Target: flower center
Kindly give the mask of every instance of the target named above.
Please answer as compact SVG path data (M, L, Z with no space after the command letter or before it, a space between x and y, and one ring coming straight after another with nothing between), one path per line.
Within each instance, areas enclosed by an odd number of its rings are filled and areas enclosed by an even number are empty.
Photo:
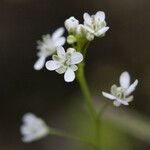
M71 54L69 52L66 56L66 61L65 59L64 66L65 66L69 67L71 62Z
M116 97L118 97L120 99L124 99L125 97L124 93L124 89L120 87L119 86L116 90Z
M125 93L124 95L125 91L122 87L117 87L114 94L118 99L124 100L125 96Z

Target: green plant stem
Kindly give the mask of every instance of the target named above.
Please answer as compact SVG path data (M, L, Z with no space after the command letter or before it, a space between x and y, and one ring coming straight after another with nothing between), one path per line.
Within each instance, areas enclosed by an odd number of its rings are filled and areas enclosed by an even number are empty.
M95 150L100 150L100 143L99 145L100 139L100 121L99 116L96 111L94 104L92 100L92 95L91 97L90 91L87 84L84 73L84 62L83 62L79 64L79 68L77 74L77 78L83 94L85 98L85 101L87 106L93 122L94 124L95 140L97 144L95 148Z
M92 118L94 118L92 119L96 118L97 114L94 106L90 92L86 81L85 79L84 72L84 62L83 62L79 64L79 68L77 74L77 78L83 94L85 98L86 103L87 105Z
M94 146L97 144L95 142L87 137L76 136L71 134L69 134L63 131L57 129L51 128L49 130L49 134L52 135L63 137L65 138L74 140L86 143L87 144L89 144Z

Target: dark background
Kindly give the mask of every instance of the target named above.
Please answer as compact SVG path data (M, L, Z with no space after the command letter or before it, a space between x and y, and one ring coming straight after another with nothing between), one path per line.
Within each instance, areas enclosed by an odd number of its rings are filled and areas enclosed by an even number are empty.
M122 71L127 70L129 71L133 80L138 77L139 81L139 85L137 90L135 93L135 100L128 108L143 115L149 119L150 115L150 58L150 44L149 40L150 34L150 1L146 0L76 0L72 1L66 0L0 0L0 103L0 150L30 150L34 148L37 150L64 149L70 149L69 145L70 145L69 141L50 137L31 144L25 144L21 142L21 136L19 132L22 115L27 112L33 112L45 119L49 123L53 125L63 127L63 113L73 101L71 97L79 93L79 88L76 82L68 84L63 81L63 77L54 72L50 72L45 69L38 72L33 69L33 65L36 60L36 41L40 39L43 34L51 33L58 27L63 26L64 20L72 15L79 19L82 23L82 14L85 12L94 13L99 10L103 10L106 14L106 20L110 29L104 38L102 39L95 40L89 48L86 69L86 73L90 86L93 90L93 95L100 96L100 90L109 90L110 85L118 81L118 77ZM135 144L129 149L144 150L150 150L150 143L141 141L136 139L132 139Z

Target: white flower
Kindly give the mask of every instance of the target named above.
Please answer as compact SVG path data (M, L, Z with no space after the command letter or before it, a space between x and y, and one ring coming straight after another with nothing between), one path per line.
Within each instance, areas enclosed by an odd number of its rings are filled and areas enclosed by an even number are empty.
M112 84L111 90L111 94L104 92L102 92L103 96L111 100L114 100L114 105L116 106L120 106L121 104L126 105L133 100L133 96L131 96L133 95L129 96L135 89L138 83L138 80L135 80L134 83L133 82L130 86L130 76L128 72L123 72L120 76L120 86L118 87L114 84L113 86Z
M43 120L37 117L33 114L32 113L28 113L24 115L22 119L23 120L23 124L20 129L22 136L23 134L22 141L25 142L31 142L35 140L37 140L48 135L49 131L49 128L48 127Z
M63 47L57 47L57 55L53 55L52 58L54 60L47 61L46 64L46 68L51 71L55 70L57 73L62 74L64 73L64 80L67 82L72 82L75 78L75 73L74 73L78 68L76 64L80 63L83 59L83 55L81 53L77 52L76 51L74 48L68 48L66 53Z
M58 28L52 35L51 37L49 34L43 36L43 40L42 41L38 41L38 44L37 49L40 51L36 54L38 55L38 60L35 62L34 67L35 70L39 70L42 69L45 64L46 57L50 56L51 55L56 52L56 47L61 46L63 46L65 43L65 37L62 36L64 32L64 28L60 27L62 28Z
M84 19L84 25L87 31L91 34L97 37L103 36L105 33L109 28L110 27L107 27L105 19L105 13L101 11L99 11L94 15L90 16L88 13L84 13L83 17Z
M79 25L79 21L74 17L73 16L71 17L65 21L65 24L64 22L66 29L70 32L71 32L75 31L78 25Z

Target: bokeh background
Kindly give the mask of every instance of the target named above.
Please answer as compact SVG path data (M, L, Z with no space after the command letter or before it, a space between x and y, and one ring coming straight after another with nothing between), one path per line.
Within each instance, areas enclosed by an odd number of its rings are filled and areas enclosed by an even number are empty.
M75 133L81 126L87 134L89 126L82 109L83 99L76 81L70 84L65 83L62 77L54 72L50 72L45 69L38 71L33 70L33 65L36 60L36 41L40 39L43 34L51 33L58 27L63 26L64 20L72 15L79 19L82 23L82 14L85 12L94 13L99 10L105 11L107 23L110 29L104 38L95 40L88 50L88 55L86 67L86 74L95 102L99 108L108 101L102 97L100 92L103 90L108 91L110 86L114 83L118 82L118 78L121 72L125 70L129 71L133 80L138 77L139 81L139 85L135 93L135 100L128 108L123 106L119 108L111 107L103 118L102 133L103 150L110 150L114 149L121 150L149 150L150 148L150 58L150 41L149 43L150 31L149 27L150 25L150 1L146 0L71 0L0 0L0 90L0 150L30 150L34 149L39 150L69 150L90 149L82 144L73 141L55 137L48 137L36 142L29 144L25 144L21 142L21 136L19 130L21 123L21 118L24 113L28 112L32 112L41 117L49 124L54 127L58 127Z

